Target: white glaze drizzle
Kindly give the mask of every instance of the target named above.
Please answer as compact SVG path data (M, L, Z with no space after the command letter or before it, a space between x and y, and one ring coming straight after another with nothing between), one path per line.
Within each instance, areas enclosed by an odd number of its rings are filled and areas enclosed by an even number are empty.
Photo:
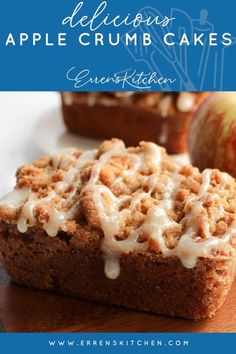
M105 255L105 273L107 277L113 279L117 277L120 272L118 258L120 254L137 251L146 251L148 248L148 241L153 240L158 243L160 251L164 256L177 256L186 268L193 268L196 264L198 258L207 256L214 247L224 249L232 236L236 230L236 225L227 231L227 236L221 238L210 235L209 224L206 220L206 210L203 205L208 195L208 191L211 185L211 175L212 171L208 169L203 172L202 177L202 182L198 194L190 195L187 199L185 206L186 214L181 223L184 227L184 232L176 246L173 250L168 248L163 237L165 230L179 226L168 214L172 207L172 203L173 195L176 191L180 182L177 171L169 180L167 184L163 199L158 205L149 209L145 221L139 228L135 230L124 240L116 240L115 236L120 232L118 226L120 222L121 215L116 207L119 203L119 198L113 197L112 201L114 209L105 218L101 194L96 196L93 200L99 214L103 231L105 236L102 247ZM151 195L152 188L147 192L138 193L132 201L127 209L132 212L143 198ZM198 224L200 215L204 215L202 225L206 238L204 241L197 242L199 238L197 234L199 225ZM148 240L142 243L138 243L138 236L144 233L148 236ZM214 218L216 220L225 213L221 205ZM225 174L222 176L221 187L223 188L229 175ZM148 179L158 178L157 173L153 173ZM161 159L157 159L157 166L161 164Z
M45 198L38 198L37 194L29 191L23 203L20 215L17 222L18 229L21 233L25 233L29 227L32 227L36 225L35 209L39 205L46 205L53 201L57 196L59 194L65 193L69 187L73 184L74 186L73 190L68 193L67 199L68 201L72 200L80 183L80 173L86 163L94 160L97 150L91 150L83 152L78 159L72 155L78 150L74 149L65 149L52 157L52 163L54 171L60 169L69 169L65 173L64 171L63 180L55 183L54 189L49 192ZM69 210L63 211L57 210L61 208L56 202L54 207L50 207L50 216L48 221L42 225L43 228L49 236L53 237L57 235L59 230L63 228L63 226L67 220L71 220L75 216L80 207L79 201L75 201ZM70 162L74 162L74 166L68 166ZM21 189L16 191L21 195Z
M171 95L166 95L160 99L158 104L159 104L160 113L162 118L166 118L167 117L169 113L169 109L172 103L173 99Z
M161 130L158 140L159 138L159 142L161 145L165 145L168 141L169 129L167 122L163 122L161 125Z
M91 92L87 94L87 97L86 102L90 108L91 107L94 106L97 102L97 97L98 93L96 92Z
M127 98L132 96L136 93L134 92L127 91L123 92L118 92L118 91L114 93L115 97L120 98Z
M93 203L96 209L104 236L101 247L104 255L104 270L107 277L115 280L120 274L119 258L121 254L132 252L143 252L148 250L151 241L158 245L160 253L164 256L177 256L186 268L193 268L196 264L198 258L209 256L209 252L214 248L225 250L230 246L230 240L236 232L236 222L232 224L221 238L212 236L210 231L204 202L220 198L217 194L210 193L212 171L208 169L202 173L202 180L198 194L190 193L185 202L185 216L178 225L170 216L173 209L174 196L183 178L179 172L180 164L176 163L175 171L166 175L167 179L165 185L161 201L149 209L143 223L131 232L126 239L119 240L115 237L121 232L120 228L124 215L132 215L144 198L150 198L158 182L162 164L162 149L152 143L144 143L139 153L128 151L121 141L116 141L110 150L100 155L99 159L96 159L97 150L84 152L77 159L74 148L64 150L53 157L53 167L55 171L61 168L64 172L63 181L56 182L54 188L45 198L38 198L36 194L26 189L16 189L2 200L0 204L16 208L21 208L21 213L17 224L19 231L23 233L36 224L35 209L37 205L50 203L59 195L65 193L72 184L74 188L69 192L68 200L75 200L68 210L62 211L61 205L51 208L50 219L42 226L49 236L56 236L67 220L72 220L78 211L80 205L76 196L78 186L81 186L80 173L88 162L93 162L89 181L82 187L81 194L91 192ZM100 177L101 169L108 163L111 158L118 156L128 157L131 162L131 167L123 172L114 180L113 185L124 181L127 176L135 177L137 171L142 172L141 176L142 180L140 189L130 195L115 196L109 188L102 184ZM164 235L166 231L172 229L182 228L182 234L175 248L170 249L166 244ZM216 204L212 220L216 221L225 215L224 206ZM219 188L223 190L230 177L226 173L222 173ZM203 241L198 235L199 227L203 229L205 236ZM144 172L152 167L152 174L146 176ZM119 209L124 202L128 202L128 206L123 209ZM145 242L139 242L139 237L145 235ZM202 220L199 225L199 216Z
M125 156L131 159L132 163L131 173L144 169L148 166L146 165L155 166L154 171L156 173L160 170L161 156L161 149L152 143L147 143L144 147L144 152L138 156L127 151L123 142L119 141L115 143L112 149L102 155L92 169L90 179L87 185L82 192L92 191L93 201L98 213L102 229L104 233L104 238L102 244L102 249L104 253L105 263L105 273L107 277L113 279L119 275L119 262L115 261L112 261L112 255L117 259L122 252L129 252L134 250L147 248L147 245L143 245L137 242L139 234L137 231L131 234L127 239L120 241L116 240L115 236L119 234L119 227L122 217L122 212L119 212L119 206L124 202L124 197L115 197L113 193L106 186L98 184L101 168L107 163L112 156ZM133 199L130 204L129 211L132 212L143 197L150 195L151 191L147 193L138 193ZM104 203L104 196L107 196L111 202L108 212L105 208ZM153 185L150 176L149 178L149 183ZM109 266L106 265L108 262Z
M180 112L184 112L183 113L191 111L194 106L195 102L195 94L190 92L183 92L179 93L179 97L178 95L176 106L177 104L177 108Z
M18 208L22 207L30 194L30 190L25 188L19 189L20 188L15 188L14 190L6 195L1 199L0 200L0 205L2 206L6 206L9 208L17 209Z
M71 106L73 103L73 94L70 92L62 92L63 99L66 106Z

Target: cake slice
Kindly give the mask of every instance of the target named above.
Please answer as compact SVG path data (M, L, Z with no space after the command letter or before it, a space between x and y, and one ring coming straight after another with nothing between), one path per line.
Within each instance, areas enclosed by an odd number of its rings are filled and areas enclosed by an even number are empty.
M165 147L169 153L183 153L187 151L187 136L189 127L193 114L200 104L210 93L208 92L102 92L61 92L62 104L62 111L65 124L69 131L76 134L93 138L108 139L114 136L124 140L125 143L132 146L137 144L142 140L152 141Z
M41 157L32 164L21 167L17 173L17 182L14 190L0 201L0 251L3 264L13 280L21 284L40 289L46 289L76 297L124 306L134 309L195 319L213 316L226 299L234 276L235 264L236 222L236 184L234 179L225 173L208 169L200 173L198 169L191 166L184 166L167 155L164 149L150 142L142 142L136 147L126 148L123 142L115 138L101 144L98 150L94 150L82 152L75 149L66 149L54 155Z

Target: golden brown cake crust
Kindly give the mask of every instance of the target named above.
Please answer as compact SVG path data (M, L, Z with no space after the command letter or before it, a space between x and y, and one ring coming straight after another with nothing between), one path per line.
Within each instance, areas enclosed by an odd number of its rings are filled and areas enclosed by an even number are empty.
M124 306L132 309L183 317L197 320L213 316L219 307L223 304L231 286L234 266L233 259L223 258L214 260L208 259L200 259L194 269L185 269L177 258L168 259L152 254L130 254L121 256L121 273L118 279L110 280L104 274L104 266L99 244L100 234L93 229L85 234L83 230L77 230L77 234L71 237L62 234L52 239L40 230L31 230L26 236L11 228L6 230L2 225L0 235L1 258L12 279L18 283L39 289L45 289L76 297Z
M202 172L191 166L183 166L168 156L163 148L148 142L142 142L136 147L126 148L118 138L102 143L99 149L83 152L73 149L66 149L52 156L41 157L32 164L20 168L17 173L16 189L0 202L0 246L2 260L9 273L17 282L42 289L50 289L71 295L127 306L133 308L197 319L212 316L223 302L230 288L235 267L236 219L236 184L234 179L227 174L214 170L206 170Z
M62 101L62 110L65 123L68 129L73 133L100 139L108 139L114 136L124 140L127 145L137 145L141 140L152 141L165 147L169 153L177 154L182 153L187 151L187 136L189 126L193 113L199 105L210 93L206 92L193 93L189 92L175 93L167 93L155 92L143 93L117 92L113 93L99 92L86 93L70 92L61 93ZM189 102L185 106L184 102Z

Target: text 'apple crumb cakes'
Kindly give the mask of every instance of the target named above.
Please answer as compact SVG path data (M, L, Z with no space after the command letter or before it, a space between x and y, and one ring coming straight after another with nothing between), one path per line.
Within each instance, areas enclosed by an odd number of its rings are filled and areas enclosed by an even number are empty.
M234 276L236 237L236 182L228 174L208 169L200 173L198 169L191 166L184 166L167 155L164 149L150 142L142 142L136 147L126 148L122 140L112 139L101 144L100 149L82 152L75 149L66 149L52 156L43 156L30 165L22 166L17 173L17 183L14 191L1 200L0 209L0 250L3 263L10 275L16 282L41 289L49 289L65 294L108 303L122 305L135 309L196 319L212 316L223 303L230 288Z

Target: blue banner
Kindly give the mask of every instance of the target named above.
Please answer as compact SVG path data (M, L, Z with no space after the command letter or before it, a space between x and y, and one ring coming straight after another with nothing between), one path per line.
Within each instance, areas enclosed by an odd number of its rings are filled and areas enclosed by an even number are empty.
M0 334L1 354L13 354L17 353L32 354L46 354L79 353L87 354L92 352L97 353L118 353L122 352L131 353L143 353L143 352L168 354L181 353L193 354L201 352L205 353L206 351L214 352L214 354L228 353L232 352L235 345L235 334L190 334L174 333L170 334L164 333L140 334L136 333L128 334L112 334L108 333L98 334L83 334L79 333L71 334L14 334L8 335Z
M227 0L223 2L206 0L193 1L185 0L180 1L174 0L128 0L124 1L110 0L66 0L62 1L44 0L37 2L30 0L2 1L0 7L0 90L16 90L113 91L163 90L174 91L235 90L236 74L234 68L236 57L235 2Z

